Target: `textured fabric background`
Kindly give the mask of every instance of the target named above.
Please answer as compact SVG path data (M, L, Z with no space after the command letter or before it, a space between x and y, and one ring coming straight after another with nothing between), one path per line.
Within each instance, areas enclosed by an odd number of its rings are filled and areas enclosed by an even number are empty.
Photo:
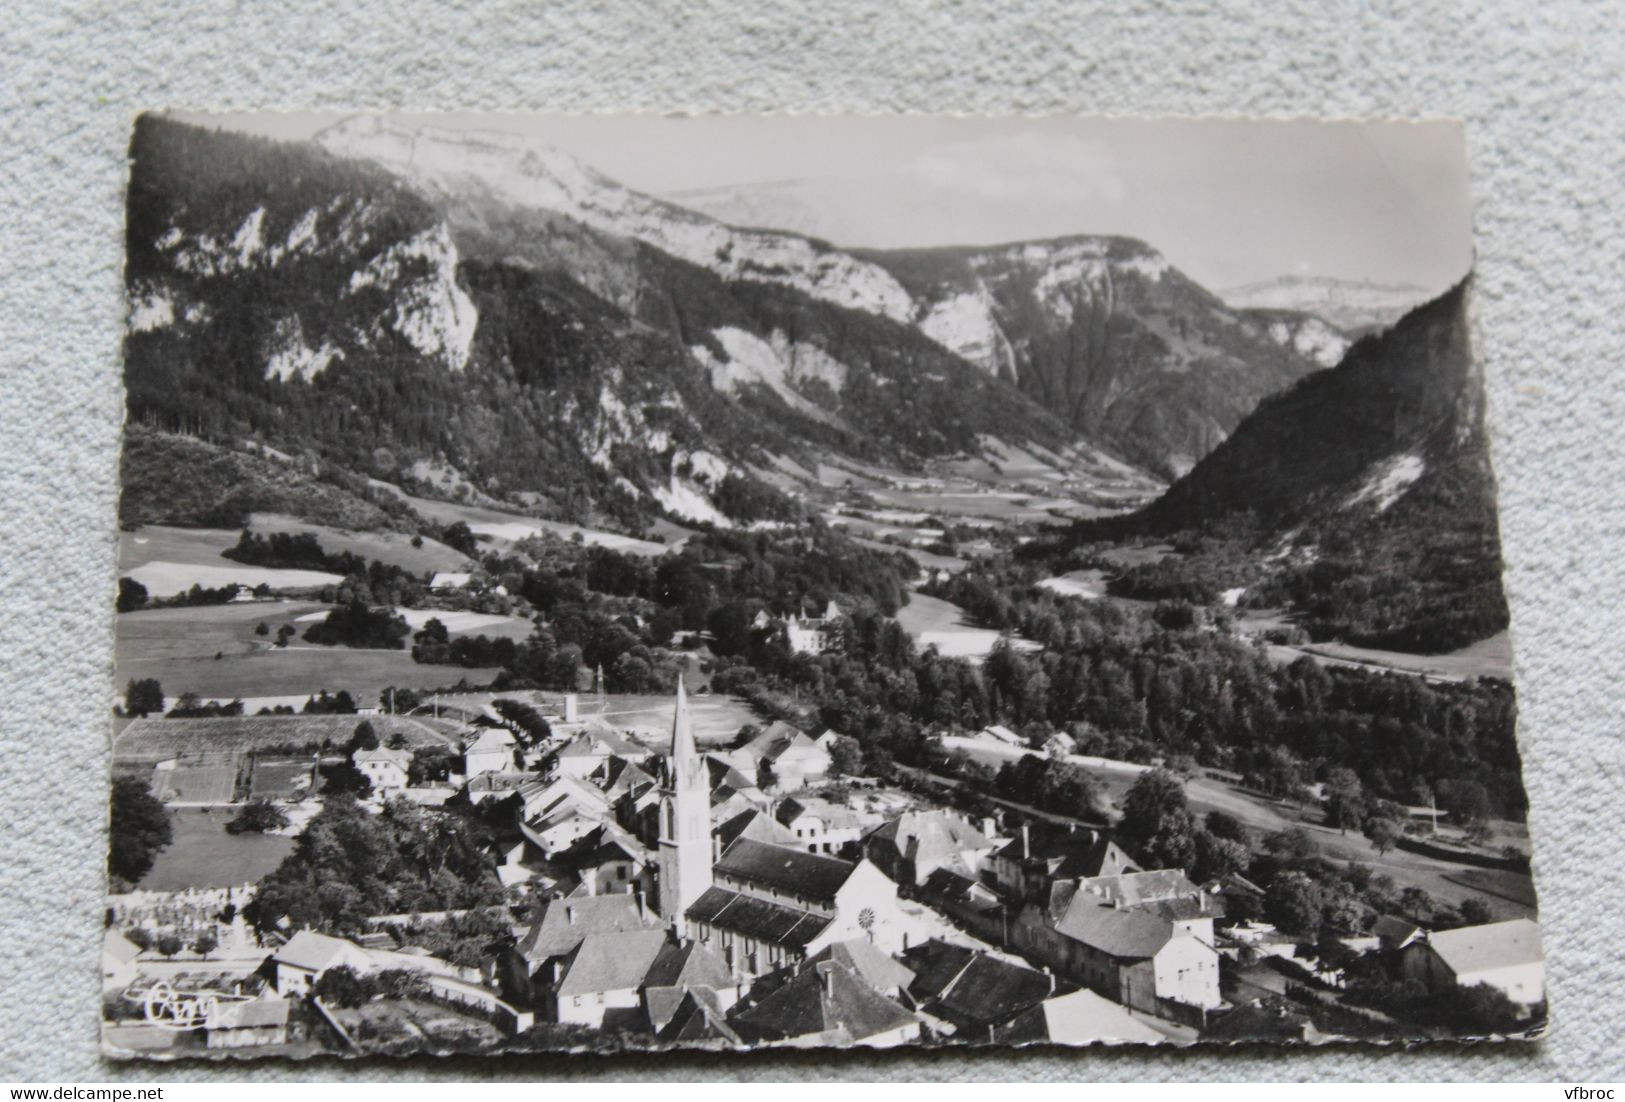
M0 732L0 1078L44 1081L241 1076L232 1066L113 1067L99 1061L95 1028L114 569L124 153L133 113L153 107L378 107L668 111L1059 112L1455 117L1467 120L1479 250L1475 313L1491 398L1528 780L1555 1026L1540 1045L1167 1052L1058 1051L722 1058L577 1058L254 1065L256 1079L425 1077L1125 1079L1163 1078L1624 1079L1625 879L1620 855L1622 574L1620 399L1614 376L1625 307L1621 189L1625 59L1619 6L1560 0L1392 4L1363 0L1264 0L1184 6L1143 0L1002 3L714 0L669 6L587 0L546 6L433 2L107 4L23 2L0 23L0 273L0 486Z

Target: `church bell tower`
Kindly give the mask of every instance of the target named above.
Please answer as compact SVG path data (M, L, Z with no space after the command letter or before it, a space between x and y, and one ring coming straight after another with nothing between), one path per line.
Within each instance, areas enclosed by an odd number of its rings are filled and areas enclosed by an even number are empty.
M684 911L712 885L709 779L706 762L697 750L690 727L685 688L680 676L676 692L671 748L666 765L666 775L659 808L659 907L662 915L678 937L686 936L687 926Z

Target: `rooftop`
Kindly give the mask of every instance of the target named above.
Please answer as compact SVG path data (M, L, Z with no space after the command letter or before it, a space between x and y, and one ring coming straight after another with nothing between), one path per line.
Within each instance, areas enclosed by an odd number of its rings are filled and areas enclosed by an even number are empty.
M714 866L715 874L788 891L822 901L831 901L856 868L853 863L831 857L807 853L791 848L762 843L741 837L732 844Z
M561 998L584 994L636 989L643 986L644 978L668 942L665 930L650 929L589 934L581 941L567 961L557 992Z
M830 923L830 918L785 905L734 892L725 888L712 886L684 912L690 919L766 942L797 948L806 946Z
M1453 972L1459 975L1543 962L1543 955L1538 924L1530 918L1506 921L1429 933L1427 943Z

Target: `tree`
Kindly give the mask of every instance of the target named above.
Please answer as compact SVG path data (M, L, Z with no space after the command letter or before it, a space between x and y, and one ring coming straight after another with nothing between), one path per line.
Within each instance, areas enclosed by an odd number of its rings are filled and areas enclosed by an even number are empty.
M1482 925L1491 922L1493 918L1490 907L1481 899L1470 897L1463 900L1457 909L1466 925Z
M132 927L123 931L123 936L140 950L145 951L149 950L153 947L154 941L153 934L147 929L143 927Z
M1285 868L1301 868L1317 860L1319 856L1319 848L1307 831L1300 827L1292 827L1267 835L1263 844L1266 853L1273 857Z
M765 791L771 790L777 783L777 777L776 772L771 761L765 757L758 762L756 780L757 786Z
M1215 810L1209 812L1202 821L1207 832L1218 838L1234 841L1250 848L1253 842L1252 833L1238 818L1224 811Z
M1389 818L1375 817L1366 821L1363 832L1372 843L1380 855L1394 848L1402 835L1402 831L1398 823Z
M376 750L380 744L380 740L376 730L369 720L362 720L355 728L348 744L348 748L352 754L358 750Z
M258 636L269 636L269 624L261 620L256 626L253 633Z
M204 929L197 936L192 945L192 950L204 959L219 946L219 939L212 929Z
M127 685L125 696L125 711L129 716L144 717L152 713L163 713L165 705L165 697L159 682L155 679L132 679Z
M110 828L109 871L111 875L132 885L138 883L150 869L157 853L171 843L173 836L171 823L164 805L152 795L145 780L135 777L122 777L113 782L110 804Z
M1406 915L1420 923L1425 923L1430 919L1435 908L1435 904L1428 892L1415 886L1402 889L1398 901Z
M1264 912L1267 919L1284 933L1296 937L1314 935L1320 928L1325 896L1320 886L1303 873L1295 871L1285 871L1277 875L1271 882L1266 894Z
M346 795L363 798L372 795L372 785L370 779L352 763L348 760L321 765L319 771L323 779L322 794L330 796L342 796Z
M1358 775L1351 769L1339 767L1329 771L1324 787L1327 822L1338 827L1345 834L1350 826L1359 826L1362 820L1363 790Z
M166 958L171 958L184 948L184 943L180 937L170 932L159 936L156 941L156 950Z
M294 637L297 633L296 629L290 624L284 623L278 628L274 645L277 647L286 647L290 639Z
M121 577L118 582L118 590L116 600L116 611L121 613L139 610L147 604L149 596L148 591L143 584L130 577Z
M1122 818L1118 825L1118 835L1130 852L1136 855L1144 866L1151 869L1189 868L1194 858L1194 819L1188 809L1183 786L1175 776L1163 769L1155 769L1141 775L1124 797Z
M281 807L265 798L257 798L248 802L234 818L226 824L225 830L231 834L254 833L263 833L283 829L289 825L289 818Z
M861 776L864 772L864 752L860 743L855 739L842 735L833 740L829 749L832 772L839 775L852 776Z
M312 989L314 995L328 1004L341 1008L356 1008L370 1000L376 992L376 985L372 977L360 974L350 965L340 965L326 970L318 977Z
M1195 851L1196 855L1193 873L1198 882L1206 883L1219 878L1240 873L1246 869L1251 855L1248 847L1232 839L1223 838L1206 831L1199 831L1195 837Z

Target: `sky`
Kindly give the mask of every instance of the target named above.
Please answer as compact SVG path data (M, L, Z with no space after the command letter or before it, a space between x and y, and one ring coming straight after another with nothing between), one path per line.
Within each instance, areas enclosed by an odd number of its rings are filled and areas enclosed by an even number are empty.
M1144 239L1197 281L1217 291L1288 275L1327 276L1440 290L1464 276L1472 265L1471 212L1463 134L1455 122L1344 122L1072 117L528 115L402 112L392 117L406 124L514 132L568 152L628 186L734 222L810 233L843 246L880 248L989 244L1083 233L1119 234ZM345 116L313 113L177 114L179 118L291 140L305 138Z

